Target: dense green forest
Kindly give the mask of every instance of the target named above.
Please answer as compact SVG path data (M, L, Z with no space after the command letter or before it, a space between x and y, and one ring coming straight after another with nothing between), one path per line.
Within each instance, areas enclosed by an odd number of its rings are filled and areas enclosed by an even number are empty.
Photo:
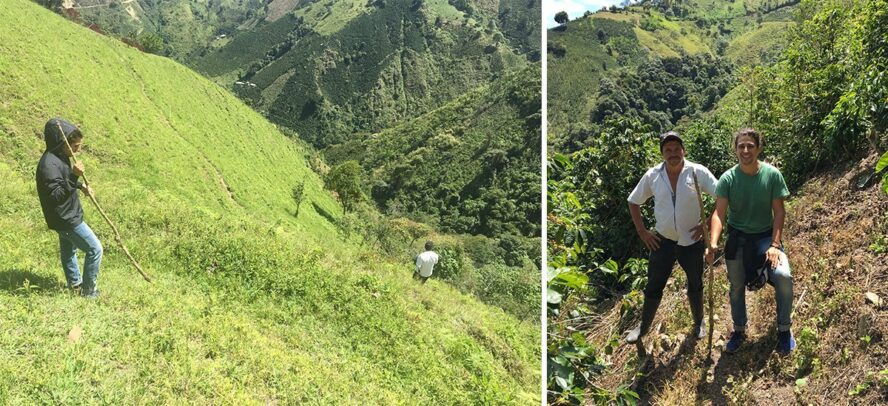
M217 85L174 61L144 53L64 19L26 0L0 1L0 172L4 179L0 226L0 328L0 398L9 403L168 403L397 404L539 403L539 296L518 289L533 282L515 277L515 285L501 284L493 270L539 255L510 240L501 244L480 237L447 235L408 220L383 217L373 206L359 201L345 209L344 196L328 190L350 185L348 176L326 178L314 170L320 164L315 153ZM48 118L60 115L78 124L85 135L81 159L100 203L121 232L130 251L154 280L149 285L136 275L94 207L84 200L85 219L104 243L105 254L98 283L103 295L96 301L85 301L67 291L58 260L58 237L46 228L35 194L34 168L44 149L41 129ZM462 275L464 293L435 277L423 286L411 279L412 259L426 238L436 241L442 249L441 277Z
M583 99L550 101L550 144L566 153L551 153L548 165L548 330L549 400L554 403L643 401L673 403L695 392L697 401L755 403L757 396L773 396L791 402L848 402L873 404L885 401L888 374L879 358L884 352L885 323L858 324L874 310L857 302L868 289L885 292L868 281L885 277L885 240L888 233L888 198L875 183L888 163L888 79L884 74L888 65L888 2L862 1L801 1L775 8L772 2L761 2L772 11L747 13L734 22L710 15L709 2L676 2L664 13L665 3L649 2L593 14L550 32L549 61L575 53L587 56L570 63L601 67L608 59L594 49L602 42L591 42L587 49L569 43L570 33L604 19L643 20L656 17L662 26L683 25L687 17L673 9L676 4L686 8L689 15L731 28L725 47L752 46L746 34L736 35L748 20L778 12L786 23L779 34L782 50L762 56L761 63L743 64L716 50L710 55L654 56L653 40L637 37L637 43L649 52L644 60L595 79L600 92L582 107ZM680 131L690 160L706 165L717 176L737 162L730 145L733 132L746 125L761 130L765 139L763 158L779 166L793 194L799 196L788 202L788 247L800 303L793 328L801 347L787 360L768 360L766 351L721 359L713 367L701 367L691 359L674 356L690 318L683 300L683 276L677 271L674 292L656 339L666 358L641 378L617 370L614 365L637 362L634 352L621 345L620 333L637 321L646 282L647 252L635 234L625 200L644 172L661 159L655 136L666 128ZM549 69L551 87L572 76L560 71L557 64ZM723 270L715 273L717 297L727 294ZM589 112L559 116L559 103ZM850 266L826 264L847 262L843 250L853 250ZM771 316L774 302L763 299L764 314ZM737 1L733 7L755 8L754 3ZM837 282L835 287L824 288L823 276ZM643 211L647 224L653 224L652 211ZM560 44L567 44L561 56L554 55ZM675 65L661 73L652 67ZM861 329L849 332L847 325L856 323ZM695 357L706 357L698 343ZM760 387L786 389L761 393ZM839 374L851 365L856 373ZM749 55L756 50L737 51L737 55ZM842 357L832 356L839 345ZM887 175L881 188L888 192ZM833 386L838 374L842 387ZM645 69L658 75L643 76Z
M383 210L394 213L412 213L431 222L438 222L442 230L491 236L510 234L530 237L540 235L539 192L534 188L539 186L540 139L540 68L529 67L507 75L488 86L481 87L432 112L377 134L368 135L329 147L324 151L332 165L349 159L360 161L372 182L368 192Z

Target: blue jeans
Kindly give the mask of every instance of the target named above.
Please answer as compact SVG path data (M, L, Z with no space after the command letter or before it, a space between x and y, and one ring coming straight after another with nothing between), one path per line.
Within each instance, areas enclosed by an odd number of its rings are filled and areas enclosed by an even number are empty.
M95 290L100 265L103 254L103 246L86 222L82 222L72 230L57 231L59 236L60 258L67 282L69 287L81 286L82 292L90 293ZM76 253L76 249L83 251L86 255L84 266L84 278L82 280Z
M780 257L780 265L775 269L769 270L768 276L775 289L775 293L777 312L777 321L778 331L789 331L791 326L791 316L793 297L793 281L789 264L786 256L781 250ZM730 284L730 295L731 313L735 331L745 331L748 319L745 297L746 289L746 278L742 255L739 251L736 260L726 260L728 277ZM764 239L766 244L770 244L770 239Z

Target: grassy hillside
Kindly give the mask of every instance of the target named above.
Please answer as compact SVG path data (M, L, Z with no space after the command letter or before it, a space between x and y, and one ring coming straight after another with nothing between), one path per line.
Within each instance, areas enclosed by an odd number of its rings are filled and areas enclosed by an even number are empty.
M549 106L549 143L558 151L574 151L587 145L588 134L597 132L601 116L594 114L602 91L601 78L618 76L621 71L634 72L643 64L653 60L706 55L726 60L739 67L751 66L773 61L785 42L783 33L792 17L791 11L796 8L796 1L764 2L753 0L730 2L706 0L655 3L647 1L628 7L606 11L593 11L562 26L550 29L547 49ZM730 78L730 71L718 76L710 75L711 82L703 84L703 88L713 85L724 88L720 82ZM689 116L706 110L688 110ZM679 124L675 119L669 125Z
M300 4L286 17L243 33L221 48L192 63L197 70L205 73L221 84L228 86L276 123L296 130L302 138L319 147L342 142L359 132L377 132L439 107L469 90L485 84L508 71L526 65L531 46L509 39L497 26L496 12L473 2L433 0L429 1L352 1ZM534 20L522 12L519 22L506 24L532 31ZM506 15L518 14L516 5Z
M4 179L0 225L0 325L0 397L11 403L166 403L171 402L392 404L539 403L539 327L482 304L435 279L422 287L410 279L410 265L391 262L339 236L333 223L342 211L303 160L304 151L234 97L197 74L164 58L147 55L71 23L27 1L13 0L0 4L0 78L0 174ZM98 284L104 296L91 303L66 294L57 255L57 237L46 229L36 201L33 172L43 148L42 125L51 116L64 116L80 124L86 136L82 157L100 202L121 230L131 251L156 281L150 285L139 279L121 254L94 208L85 203L85 217L107 249ZM307 197L297 219L290 191L304 180Z

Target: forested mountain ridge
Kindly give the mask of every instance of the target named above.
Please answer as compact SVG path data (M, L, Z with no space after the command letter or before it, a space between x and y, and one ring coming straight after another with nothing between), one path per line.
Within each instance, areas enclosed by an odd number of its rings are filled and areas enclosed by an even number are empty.
M375 1L261 0L32 0L51 9L61 12L70 18L90 25L119 37L137 37L143 34L157 34L161 45L157 52L186 63L226 44L235 36L243 32L249 32L289 15L303 18L317 33L330 34L356 16L387 5L386 1ZM504 0L495 2L464 0L441 1L431 0L432 7L438 8L443 19L460 17L464 11L481 19L492 21L508 42L522 54L530 53L529 58L539 59L540 3L536 0ZM424 1L413 1L409 4L415 8L422 7ZM256 44L261 48L277 44ZM448 3L455 8L442 7Z
M319 148L345 141L355 133L379 131L444 105L449 101L506 73L539 59L538 44L528 39L538 30L539 3L533 1L501 2L497 8L468 1L387 1L367 2L350 0L334 2L323 8L321 4L304 4L278 20L241 33L224 46L193 62L194 67L229 88L276 123L297 131L301 137Z
M674 126L684 117L690 117L708 110L733 86L738 69L772 61L782 48L784 33L798 1L770 2L751 0L733 2L698 0L694 1L643 1L623 8L612 7L608 10L590 11L585 15L548 31L547 58L549 70L549 143L555 151L570 152L588 145L589 137L595 137L606 118L614 113L637 116L658 131Z

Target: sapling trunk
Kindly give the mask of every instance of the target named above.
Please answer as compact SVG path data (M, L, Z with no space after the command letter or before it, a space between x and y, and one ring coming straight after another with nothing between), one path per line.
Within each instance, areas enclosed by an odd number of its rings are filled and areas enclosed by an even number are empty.
M714 330L714 312L713 314L714 296L713 288L714 280L714 273L711 266L707 266L709 271L708 284L708 298L709 324L707 354L707 359L711 360L713 334ZM708 245L709 239L709 233L706 220L705 211L697 177L696 172L692 172L694 180L694 185L698 199L701 215L701 223L703 230L703 241Z

